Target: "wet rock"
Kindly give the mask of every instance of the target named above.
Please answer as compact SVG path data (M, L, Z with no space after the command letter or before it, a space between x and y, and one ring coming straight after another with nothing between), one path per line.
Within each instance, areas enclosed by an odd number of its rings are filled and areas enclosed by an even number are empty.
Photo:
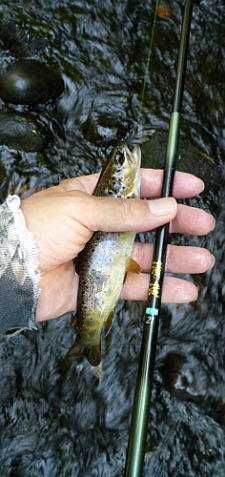
M205 192L217 190L220 175L220 171L215 159L211 157L198 147L192 144L191 140L180 137L178 151L177 170L194 174L201 178L205 183ZM167 142L167 133L164 131L160 131L156 130L151 137L148 142L142 145L142 167L157 168L161 169L164 168Z
M51 70L44 64L35 60L21 60L23 61L18 61L12 64L1 73L0 78L0 98L6 103L29 105L33 105L47 102L61 95L64 89L64 82L60 75Z
M26 25L12 21L4 21L4 20L0 22L0 44L4 49L8 49L10 52L18 57L34 56L42 54L48 46L46 38L42 35L32 31L30 28L26 27Z
M28 152L36 152L42 150L52 138L52 135L50 131L47 126L40 122L37 118L30 115L26 115L18 113L6 113L0 115L0 145L6 145L7 147Z

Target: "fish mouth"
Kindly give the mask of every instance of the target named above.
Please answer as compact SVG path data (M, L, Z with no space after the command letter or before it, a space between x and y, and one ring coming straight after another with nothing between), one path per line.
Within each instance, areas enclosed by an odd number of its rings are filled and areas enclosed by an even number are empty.
M127 160L133 164L137 165L137 167L140 167L141 161L141 150L139 145L135 145L132 151L132 152L126 144L125 144L121 147L123 147Z
M135 157L135 158L138 163L139 168L141 164L141 150L139 145L135 145L132 152L132 156Z

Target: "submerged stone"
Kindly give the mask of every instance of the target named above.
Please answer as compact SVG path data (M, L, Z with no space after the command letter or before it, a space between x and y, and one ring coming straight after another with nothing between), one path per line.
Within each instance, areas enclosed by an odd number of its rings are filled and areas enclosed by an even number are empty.
M176 166L177 170L194 174L201 178L205 183L205 192L217 190L220 173L218 165L213 157L211 157L198 147L196 147L190 140L181 137L179 141L178 152L178 158ZM148 141L142 145L142 167L157 168L161 169L164 168L166 154L167 138L167 133L164 131L160 131L156 130Z
M44 64L35 60L22 60L11 64L0 76L0 98L6 103L29 105L33 105L47 102L61 95L64 89L64 82L60 75L51 70Z
M43 53L47 47L47 40L43 35L39 34L28 27L24 24L19 22L3 20L0 23L0 47L7 49L14 55L18 57L23 57L30 56L39 55Z
M0 144L5 145L10 148L21 150L25 152L36 152L42 150L47 144L51 139L51 133L47 126L42 123L36 118L30 115L26 115L18 113L6 113L0 115Z

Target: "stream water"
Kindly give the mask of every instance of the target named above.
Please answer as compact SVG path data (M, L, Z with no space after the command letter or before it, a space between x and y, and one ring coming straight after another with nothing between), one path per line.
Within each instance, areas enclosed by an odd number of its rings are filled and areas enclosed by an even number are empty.
M57 183L65 178L98 171L112 147L119 139L141 143L144 167L162 167L173 94L184 1L167 1L170 12L165 18L158 16L143 108L140 113L140 103L155 6L155 2L139 2L132 0L88 0L84 2L76 0L45 0L8 2L1 0L0 19L4 24L13 25L11 39L0 36L0 69L20 58L34 58L60 71L65 83L65 92L56 102L30 108L52 130L53 141L41 151L30 153L0 145L1 201L11 192L23 196ZM225 8L223 0L195 0L194 5L183 106L183 115L178 168L198 174L205 180L206 188L202 196L189 201L190 205L200 206L214 214L217 220L216 229L207 237L173 236L173 242L207 246L216 256L216 265L209 273L192 278L199 286L199 298L194 304L164 306L160 325L152 402L149 417L149 425L144 473L144 477L222 477L225 473L225 331L224 323L225 275L224 155L225 151L224 111L225 93L224 83L225 61ZM86 359L75 360L62 377L57 373L57 363L70 347L74 339L74 329L68 316L38 325L38 333L28 332L0 341L0 465L2 477L122 477L124 468L135 381L142 331L143 303L119 301L112 331L106 340L101 382L93 373ZM30 107L13 107L22 114ZM7 112L6 106L0 101L1 112ZM139 240L148 240L147 234Z

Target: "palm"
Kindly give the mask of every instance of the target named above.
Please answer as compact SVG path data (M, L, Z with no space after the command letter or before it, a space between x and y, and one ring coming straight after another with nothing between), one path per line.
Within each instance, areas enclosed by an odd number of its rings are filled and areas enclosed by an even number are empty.
M27 224L33 235L39 251L39 268L42 277L40 283L41 293L38 301L36 313L37 320L41 321L59 316L76 308L76 302L78 286L78 276L75 271L74 264L74 259L83 248L95 230L110 231L137 231L141 232L150 230L171 220L173 232L205 235L211 230L214 224L213 218L202 210L180 205L176 216L173 221L174 213L158 218L151 211L151 201L143 201L132 199L128 201L116 200L112 198L94 197L92 195L98 175L92 175L64 181L60 185L35 194L22 201L22 207ZM171 259L167 265L166 271L174 273L204 273L213 263L212 255L206 250L194 247L176 247L176 253L171 246ZM122 297L128 299L146 300L152 252L152 246L145 244L140 244L135 246L133 253L134 259L140 263L143 272L138 276L128 275L123 288ZM169 277L165 279L163 301L180 303L191 301L196 298L197 291L195 286L190 282ZM202 182L189 174L176 173L174 191L177 198L191 197L201 192L202 188ZM146 170L142 170L142 196L149 198L158 196L161 188L162 171Z
M46 319L58 316L75 309L76 299L76 291L78 287L78 277L75 272L73 260L71 260L63 264L59 265L53 269L44 273L41 280L40 285L42 292L38 304L38 313Z

